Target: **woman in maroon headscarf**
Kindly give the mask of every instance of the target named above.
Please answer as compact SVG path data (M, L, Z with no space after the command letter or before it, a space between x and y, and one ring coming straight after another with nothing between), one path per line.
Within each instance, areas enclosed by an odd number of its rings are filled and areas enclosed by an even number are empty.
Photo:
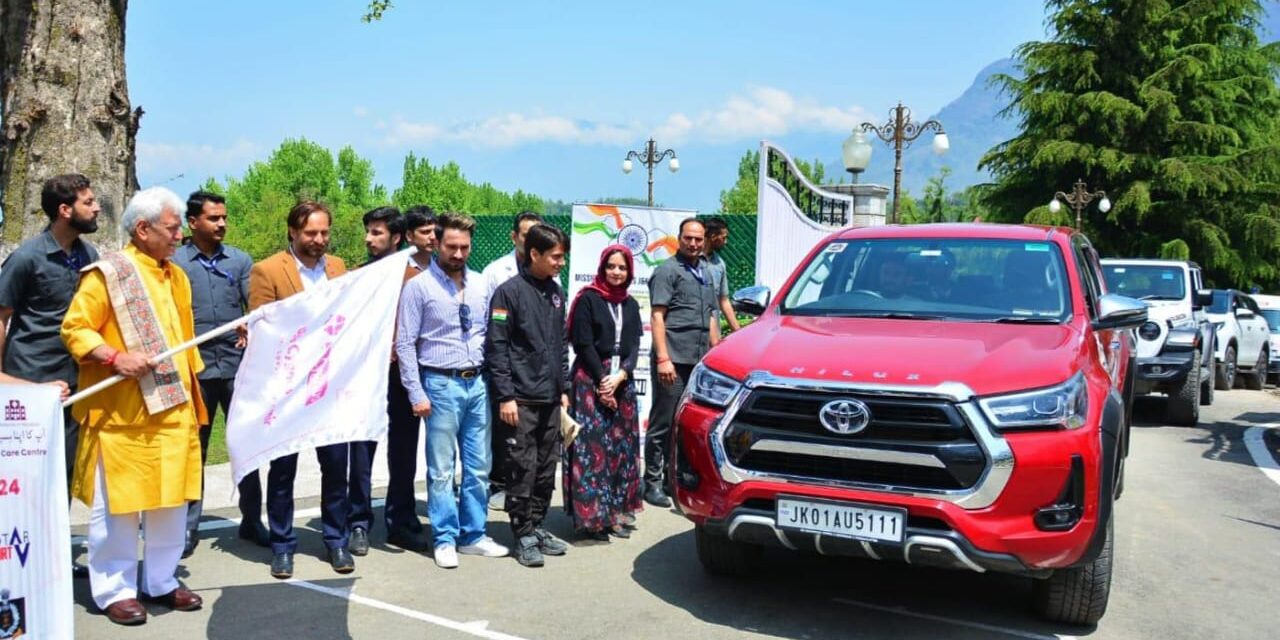
M570 310L568 334L576 354L572 369L573 416L582 426L574 441L564 449L563 486L565 505L580 536L607 542L610 536L627 537L635 521L634 514L641 509L638 417L633 374L637 362L642 326L638 302L627 293L635 273L632 253L620 244L604 248L594 281L578 293Z

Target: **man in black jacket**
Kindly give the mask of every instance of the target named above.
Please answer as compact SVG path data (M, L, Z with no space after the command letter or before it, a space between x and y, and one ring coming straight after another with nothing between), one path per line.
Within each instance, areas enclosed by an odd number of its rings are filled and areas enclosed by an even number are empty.
M543 555L563 555L568 547L541 527L550 505L561 438L559 428L561 409L568 406L568 345L565 334L566 301L557 280L570 244L566 235L554 227L541 223L529 229L525 243L528 258L518 275L499 286L490 300L490 320L486 338L485 358L499 411L492 428L501 430L506 460L506 508L517 544L514 554L520 564L530 567L543 566Z

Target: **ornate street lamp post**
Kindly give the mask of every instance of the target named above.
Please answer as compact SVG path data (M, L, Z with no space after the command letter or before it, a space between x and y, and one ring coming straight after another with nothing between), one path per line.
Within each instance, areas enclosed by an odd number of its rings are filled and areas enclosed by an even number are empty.
M929 120L923 123L918 123L911 120L911 111L900 103L891 110L891 121L879 126L870 123L863 123L854 131L873 131L881 140L893 146L895 151L895 166L894 170L893 205L891 223L896 224L899 220L899 215L903 149L910 146L925 130L933 129L936 133L931 147L938 154L944 154L949 148L949 140L941 123L935 120ZM850 164L846 159L846 168L852 171ZM869 147L866 158L869 162Z
M654 184L653 173L654 167L659 164L666 158L670 158L668 165L671 172L675 173L680 169L679 161L674 150L668 149L659 152L652 136L642 151L633 150L628 152L622 164L623 173L629 174L633 169L633 160L639 161L647 167L648 173L648 206L653 207L654 203L653 184Z
M1099 211L1105 214L1111 209L1111 203L1102 189L1095 192L1089 192L1084 181L1080 179L1074 183L1072 192L1068 194L1060 191L1055 194L1049 205L1050 211L1055 214L1061 211L1062 201L1064 201L1075 210L1075 229L1080 230L1082 223L1082 213L1085 207L1095 199L1099 199L1098 206Z

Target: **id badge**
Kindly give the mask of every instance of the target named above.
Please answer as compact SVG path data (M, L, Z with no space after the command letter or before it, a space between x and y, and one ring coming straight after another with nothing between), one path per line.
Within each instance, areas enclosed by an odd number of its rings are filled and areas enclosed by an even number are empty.
M618 373L620 366L620 356L615 355L611 357L610 362L610 373Z

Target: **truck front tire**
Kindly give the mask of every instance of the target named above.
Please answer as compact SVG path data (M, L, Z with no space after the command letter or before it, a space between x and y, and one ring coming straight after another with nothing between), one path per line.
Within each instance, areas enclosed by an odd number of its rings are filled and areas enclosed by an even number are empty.
M1049 578L1036 581L1034 591L1034 605L1038 614L1051 621L1075 625L1094 625L1103 617L1107 607L1112 573L1113 539L1112 519L1107 520L1104 544L1097 558L1085 565L1055 571Z
M1192 365L1189 369L1185 378L1176 386L1169 390L1166 409L1166 418L1172 424L1180 426L1193 426L1197 424L1199 417L1201 382L1200 352L1198 351L1193 356Z

